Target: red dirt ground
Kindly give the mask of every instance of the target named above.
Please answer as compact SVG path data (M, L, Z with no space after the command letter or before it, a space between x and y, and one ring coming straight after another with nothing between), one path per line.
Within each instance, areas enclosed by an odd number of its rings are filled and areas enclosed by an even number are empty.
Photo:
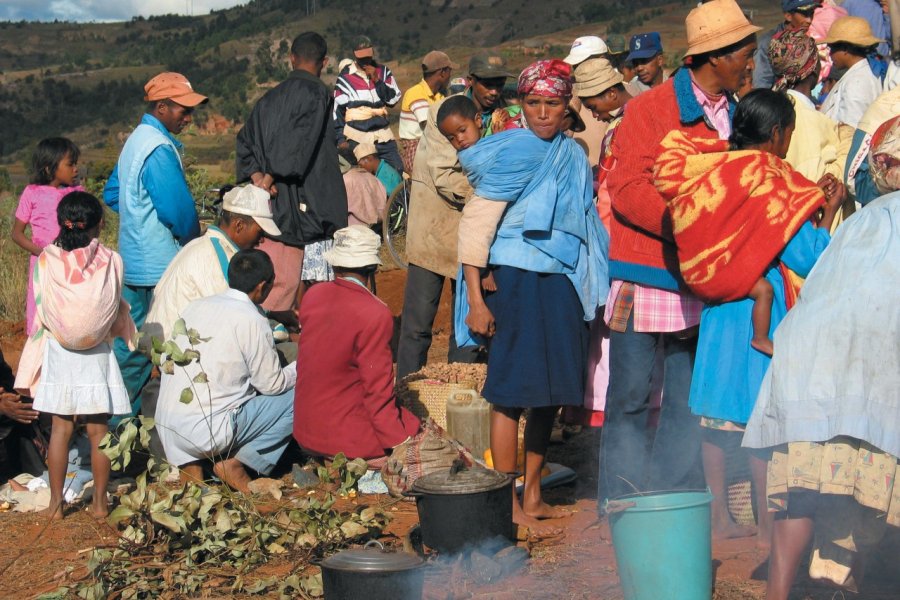
M569 506L578 512L558 523L566 529L563 538L531 545L532 560L521 573L485 587L466 587L437 573L426 578L426 600L472 599L519 600L539 598L619 600L622 596L618 583L612 546L602 537L605 527L596 518L596 433L585 430L563 443L551 445L549 459L575 468L579 478L576 483L546 492L550 502ZM30 598L85 575L88 549L114 541L114 532L82 511L66 517L62 522L48 523L39 516L7 512L0 515L0 598ZM763 599L765 555L756 550L752 538L714 544L716 600ZM897 556L899 546L896 535L883 544L874 562L882 562L880 570L869 569L869 580L857 600L883 600L900 598ZM361 497L353 503L384 504L394 517L386 533L386 541L395 545L418 520L413 503L397 502L383 496ZM401 311L405 272L396 270L380 273L377 282L379 295L396 314ZM17 364L23 340L21 324L0 323L0 345L9 363ZM449 294L446 290L435 326L435 338L430 359L446 360ZM843 597L832 590L809 583L801 577L791 600L829 600ZM257 570L256 576L288 575L294 565L277 559ZM225 589L211 591L209 597L229 597Z

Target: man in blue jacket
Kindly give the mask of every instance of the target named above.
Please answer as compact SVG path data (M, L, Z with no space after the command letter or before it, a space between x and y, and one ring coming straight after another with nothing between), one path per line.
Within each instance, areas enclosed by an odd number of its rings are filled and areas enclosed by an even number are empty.
M154 288L168 265L181 247L199 234L199 221L194 202L186 181L181 156L183 145L174 137L192 122L192 116L196 107L207 102L208 98L195 92L187 79L182 74L167 72L155 76L144 86L148 107L139 124L128 138L104 190L104 202L120 216L118 248L124 263L124 280L123 297L131 305L131 315L138 329L142 326L148 311ZM138 395L149 378L152 366L148 358L137 352L130 352L121 340L117 340L114 350L135 411L139 408Z

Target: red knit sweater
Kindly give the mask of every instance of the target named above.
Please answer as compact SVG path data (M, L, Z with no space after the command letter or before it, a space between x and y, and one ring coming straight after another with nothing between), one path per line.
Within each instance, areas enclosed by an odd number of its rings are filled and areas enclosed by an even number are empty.
M610 277L665 289L677 290L684 285L679 269L676 248L672 240L672 225L665 201L653 184L652 171L662 139L673 129L680 129L695 137L718 138L717 131L707 124L702 110L692 90L689 71L683 68L676 76L629 102L611 148L618 162L608 178L613 217L611 225L610 260Z

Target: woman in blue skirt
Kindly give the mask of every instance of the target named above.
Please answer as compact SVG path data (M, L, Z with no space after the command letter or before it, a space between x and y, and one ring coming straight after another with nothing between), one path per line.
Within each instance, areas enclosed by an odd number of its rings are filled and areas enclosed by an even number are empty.
M490 338L487 378L483 393L491 405L491 450L495 469L506 472L517 471L518 420L524 409L530 409L525 431L525 487L521 502L515 499L513 519L537 537L558 534L559 528L540 524L540 520L561 517L567 512L547 505L541 498L540 475L555 415L560 406L582 406L590 322L608 291L607 255L608 236L593 205L591 171L583 150L563 133L567 107L572 91L570 67L561 61L538 61L522 71L517 86L528 128L497 133L460 152L459 159L475 191L464 209L459 231L459 255L463 268L469 311L466 323L472 333ZM496 291L484 293L480 278L486 268L492 272Z

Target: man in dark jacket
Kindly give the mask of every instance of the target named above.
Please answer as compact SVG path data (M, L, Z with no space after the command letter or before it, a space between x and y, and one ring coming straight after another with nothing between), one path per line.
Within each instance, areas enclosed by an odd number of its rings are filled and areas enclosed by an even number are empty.
M347 199L338 161L334 131L331 125L332 94L319 78L325 64L327 49L325 40L318 33L306 32L294 39L291 49L291 63L294 69L288 79L265 94L257 103L236 139L236 169L238 182L248 181L272 193L274 220L283 234L268 240L260 247L272 257L279 285L271 294L264 308L274 310L287 310L292 308L300 283L300 266L305 246L330 240L335 231L347 226Z

